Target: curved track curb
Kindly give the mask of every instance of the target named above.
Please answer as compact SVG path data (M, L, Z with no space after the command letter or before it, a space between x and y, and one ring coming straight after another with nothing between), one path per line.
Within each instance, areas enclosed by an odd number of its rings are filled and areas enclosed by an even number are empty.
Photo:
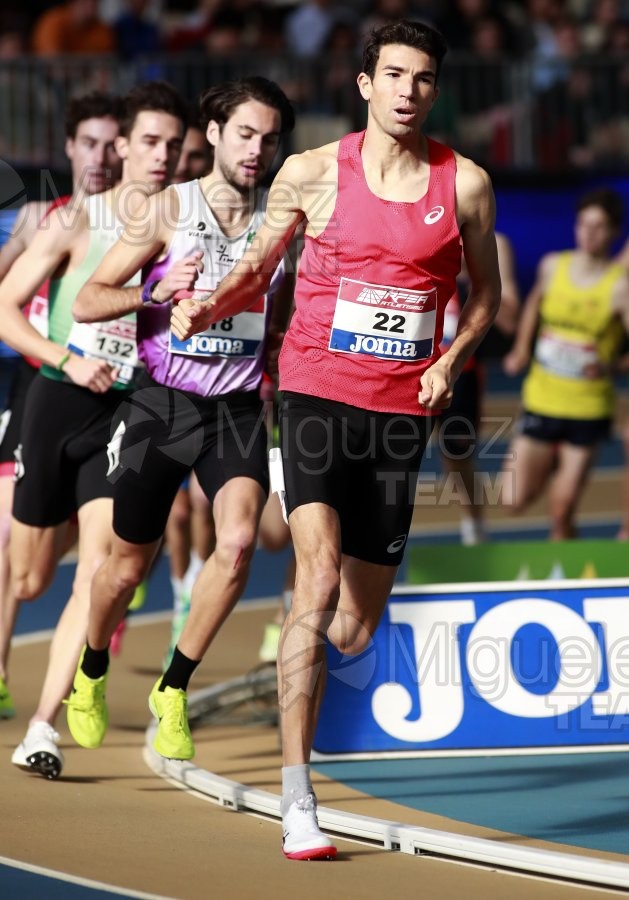
M318 810L319 823L324 831L342 837L364 841L385 849L414 855L446 858L584 884L629 889L629 864L562 852L557 852L457 834L368 817L320 806ZM262 815L281 822L280 796L229 780L198 767L192 763L162 758L152 747L156 726L153 721L146 730L144 758L150 769L183 789L197 792L220 805L233 810ZM275 680L270 676L253 682L250 675L212 686L189 696L190 723L211 711L228 705L232 700L255 699L261 696L261 690L271 687Z

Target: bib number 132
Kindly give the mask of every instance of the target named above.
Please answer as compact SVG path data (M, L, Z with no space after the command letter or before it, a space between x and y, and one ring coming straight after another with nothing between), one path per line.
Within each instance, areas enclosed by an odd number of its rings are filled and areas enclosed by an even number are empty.
M129 359L133 356L135 349L135 343L128 341L123 341L117 338L101 335L96 340L96 345L99 351L108 357L119 359Z

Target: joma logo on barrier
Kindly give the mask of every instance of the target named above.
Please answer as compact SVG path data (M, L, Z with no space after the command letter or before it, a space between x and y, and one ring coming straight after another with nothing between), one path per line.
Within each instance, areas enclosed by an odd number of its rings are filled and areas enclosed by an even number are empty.
M373 674L368 684L352 688L347 664L343 685L331 678L314 747L320 753L561 746L629 743L629 583L609 589L562 581L571 587L548 587L531 590L519 583L506 590L466 590L463 584L444 595L437 592L393 595L370 648ZM349 704L352 708L351 720L342 725ZM340 665L330 650L330 668Z

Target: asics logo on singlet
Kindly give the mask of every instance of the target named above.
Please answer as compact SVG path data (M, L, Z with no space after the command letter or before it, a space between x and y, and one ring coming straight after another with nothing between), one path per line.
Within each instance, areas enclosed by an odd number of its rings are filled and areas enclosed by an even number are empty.
M443 206L436 206L425 216L424 220L425 224L430 225L435 223L440 220L443 216L445 211Z
M393 304L405 304L418 306L423 305L428 301L430 295L423 295L416 292L408 293L408 292L385 289L377 289L370 286L362 289L360 293L356 298L356 302L378 305L387 301Z
M407 539L407 535L400 535L392 542L391 542L387 548L387 553L394 554L398 552L403 548L405 544Z

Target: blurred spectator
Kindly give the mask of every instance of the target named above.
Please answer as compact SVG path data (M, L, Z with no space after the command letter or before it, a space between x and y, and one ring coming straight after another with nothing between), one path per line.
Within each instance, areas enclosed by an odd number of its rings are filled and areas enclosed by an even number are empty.
M364 42L372 29L376 29L402 18L413 20L420 20L430 24L434 24L435 18L434 3L430 2L413 3L409 0L372 0L372 1L360 23L359 30L361 42Z
M335 22L335 8L331 0L307 0L288 15L285 25L285 37L289 53L304 58L313 58L322 51Z
M473 55L473 64L468 77L464 74L459 80L457 96L460 116L457 149L475 159L482 159L491 165L505 165L512 159L511 130L513 115L506 64L510 51L505 24L500 17L488 14L474 20L470 37L470 49Z
M169 31L167 39L167 49L172 52L182 52L192 50L203 50L205 41L210 31L214 19L223 5L221 0L198 0L193 9L180 16L176 16L176 23ZM169 8L173 8L173 0L168 0Z
M131 60L137 57L157 53L161 47L161 38L159 29L156 24L148 19L147 14L148 0L125 0L125 10L113 23L118 54L125 60Z
M528 19L526 45L534 64L533 83L536 89L543 91L553 86L559 76L554 61L558 54L556 27L563 15L563 0L527 0Z
M116 45L114 31L99 18L98 0L67 0L62 4L54 7L40 16L35 24L32 36L32 49L35 54L46 56L69 54L105 54L114 52Z
M100 13L103 20L109 24L113 23L125 13L127 5L127 0L100 0L99 5ZM155 23L167 18L166 7L170 7L171 0L147 0L144 16L149 20Z
M624 21L617 24L608 36L603 51L607 54L629 54L629 21Z
M234 10L225 10L217 13L210 26L205 43L205 47L210 54L224 55L240 53L244 48L246 25L246 19L242 14Z
M474 32L480 21L492 20L501 33L499 38L501 49L511 49L514 44L511 33L511 27L507 18L503 14L503 10L510 4L502 3L498 4L492 0L449 0L439 22L440 29L446 38L450 49L454 51L469 51L473 49L472 45Z
M615 30L620 23L622 18L619 0L595 0L593 7L587 21L582 25L582 36L584 47L591 52L599 52L605 48Z
M334 115L349 114L353 122L361 107L360 96L355 84L356 74L361 65L356 52L356 33L354 28L346 23L339 22L334 25L325 44L324 51L326 58L324 80L324 95L329 105L326 111Z
M27 51L26 41L24 33L18 29L14 30L0 31L0 60L14 60L22 58Z

